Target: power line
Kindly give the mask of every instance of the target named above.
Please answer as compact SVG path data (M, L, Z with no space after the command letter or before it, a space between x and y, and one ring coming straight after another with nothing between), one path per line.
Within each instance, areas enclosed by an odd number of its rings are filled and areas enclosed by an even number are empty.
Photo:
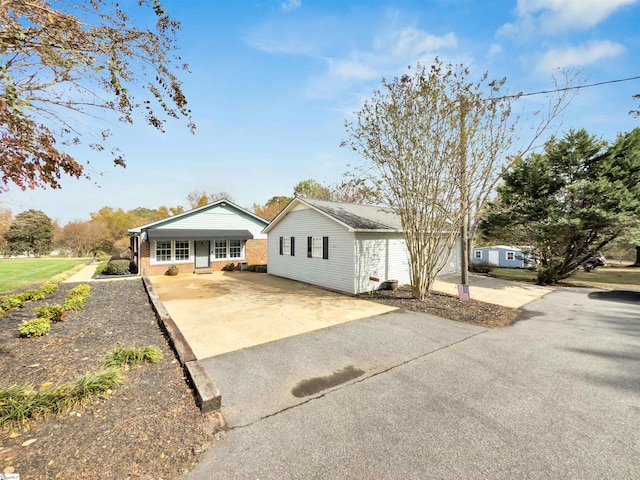
M575 90L587 88L609 84L625 82L640 79L640 75L621 79L610 80L589 84L565 87L555 89L524 93L522 92L515 94L489 98L488 100L499 100L511 98L519 98L527 96L532 96L536 95L554 93L571 90Z

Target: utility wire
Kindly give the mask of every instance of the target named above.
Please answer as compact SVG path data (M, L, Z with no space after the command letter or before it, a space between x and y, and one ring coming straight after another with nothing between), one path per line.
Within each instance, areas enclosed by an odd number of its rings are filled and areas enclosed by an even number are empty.
M521 92L517 94L507 95L500 97L493 97L486 100L499 100L511 98L518 98L527 96L531 96L543 94L554 93L571 90L575 90L587 88L609 84L618 83L640 79L640 76L635 76L633 77L604 81L590 84L580 85L540 91L523 93Z

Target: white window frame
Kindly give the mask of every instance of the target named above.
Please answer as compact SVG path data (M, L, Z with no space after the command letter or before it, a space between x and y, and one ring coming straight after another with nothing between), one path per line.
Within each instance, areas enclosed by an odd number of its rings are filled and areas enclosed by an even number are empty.
M191 242L182 240L183 241L173 241L173 257L176 262L187 262L191 260ZM179 247L178 244L182 244ZM186 247L183 245L186 244Z
M164 241L155 241L154 246L154 259L159 263L171 263L173 258L173 241L162 240ZM168 258L163 258L167 256L168 251ZM168 249L166 245L166 244L168 244ZM160 246L162 243L162 247Z
M516 260L515 252L513 251L510 251L506 252L506 260L508 261L512 261Z
M214 261L233 260L244 259L245 255L245 242L241 239L224 239L226 240L217 239L212 242L213 246L213 250L212 254ZM224 257L217 256L218 252L222 250L222 241L225 244L224 249ZM232 248L236 248L240 250L239 251L238 256L232 256L231 253ZM232 246L231 243L234 242L238 242L238 246Z
M283 237L282 252L283 255L291 255L291 237Z
M474 253L474 258L477 259L482 259L482 251L480 250L475 250Z
M312 237L312 258L323 258L323 237Z
M192 253L191 241L157 240L153 242L153 255L151 258L151 264L161 264L184 263L193 262ZM158 244L169 244L169 254L168 258L159 259L158 253L160 248ZM182 243L186 243L187 258L183 258L184 254L178 259L176 255L176 251L179 250L185 251L185 247L180 247L176 248L176 242ZM166 246L161 250L167 251Z

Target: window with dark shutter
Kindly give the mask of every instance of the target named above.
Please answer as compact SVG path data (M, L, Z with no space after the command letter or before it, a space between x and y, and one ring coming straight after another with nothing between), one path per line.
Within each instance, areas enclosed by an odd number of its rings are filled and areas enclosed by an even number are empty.
M307 237L307 255L310 259L312 256L312 249L313 237Z
M290 254L291 256L295 256L295 237L291 237L290 242L291 240L290 246L291 244L290 250Z
M328 259L329 257L329 237L323 237L323 259Z
M283 237L279 237L279 254L282 255L283 255Z

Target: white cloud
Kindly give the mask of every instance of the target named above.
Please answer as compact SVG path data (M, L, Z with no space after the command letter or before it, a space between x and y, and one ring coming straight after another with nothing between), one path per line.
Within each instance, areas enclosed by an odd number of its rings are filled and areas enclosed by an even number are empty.
M517 20L513 23L508 23L502 26L498 33L513 36L531 36L540 32L553 33L569 30L586 30L596 25L623 7L637 3L639 0L519 0L516 8Z
M287 0L281 3L281 7L284 12L288 12L301 7L301 0Z
M579 67L595 63L603 59L614 57L622 54L625 50L624 46L620 44L608 41L595 41L584 45L561 48L551 48L539 58L536 69L541 72L549 71L555 69L567 67Z
M498 55L502 53L503 49L501 45L497 43L493 43L490 47L488 53L489 56L492 57Z

